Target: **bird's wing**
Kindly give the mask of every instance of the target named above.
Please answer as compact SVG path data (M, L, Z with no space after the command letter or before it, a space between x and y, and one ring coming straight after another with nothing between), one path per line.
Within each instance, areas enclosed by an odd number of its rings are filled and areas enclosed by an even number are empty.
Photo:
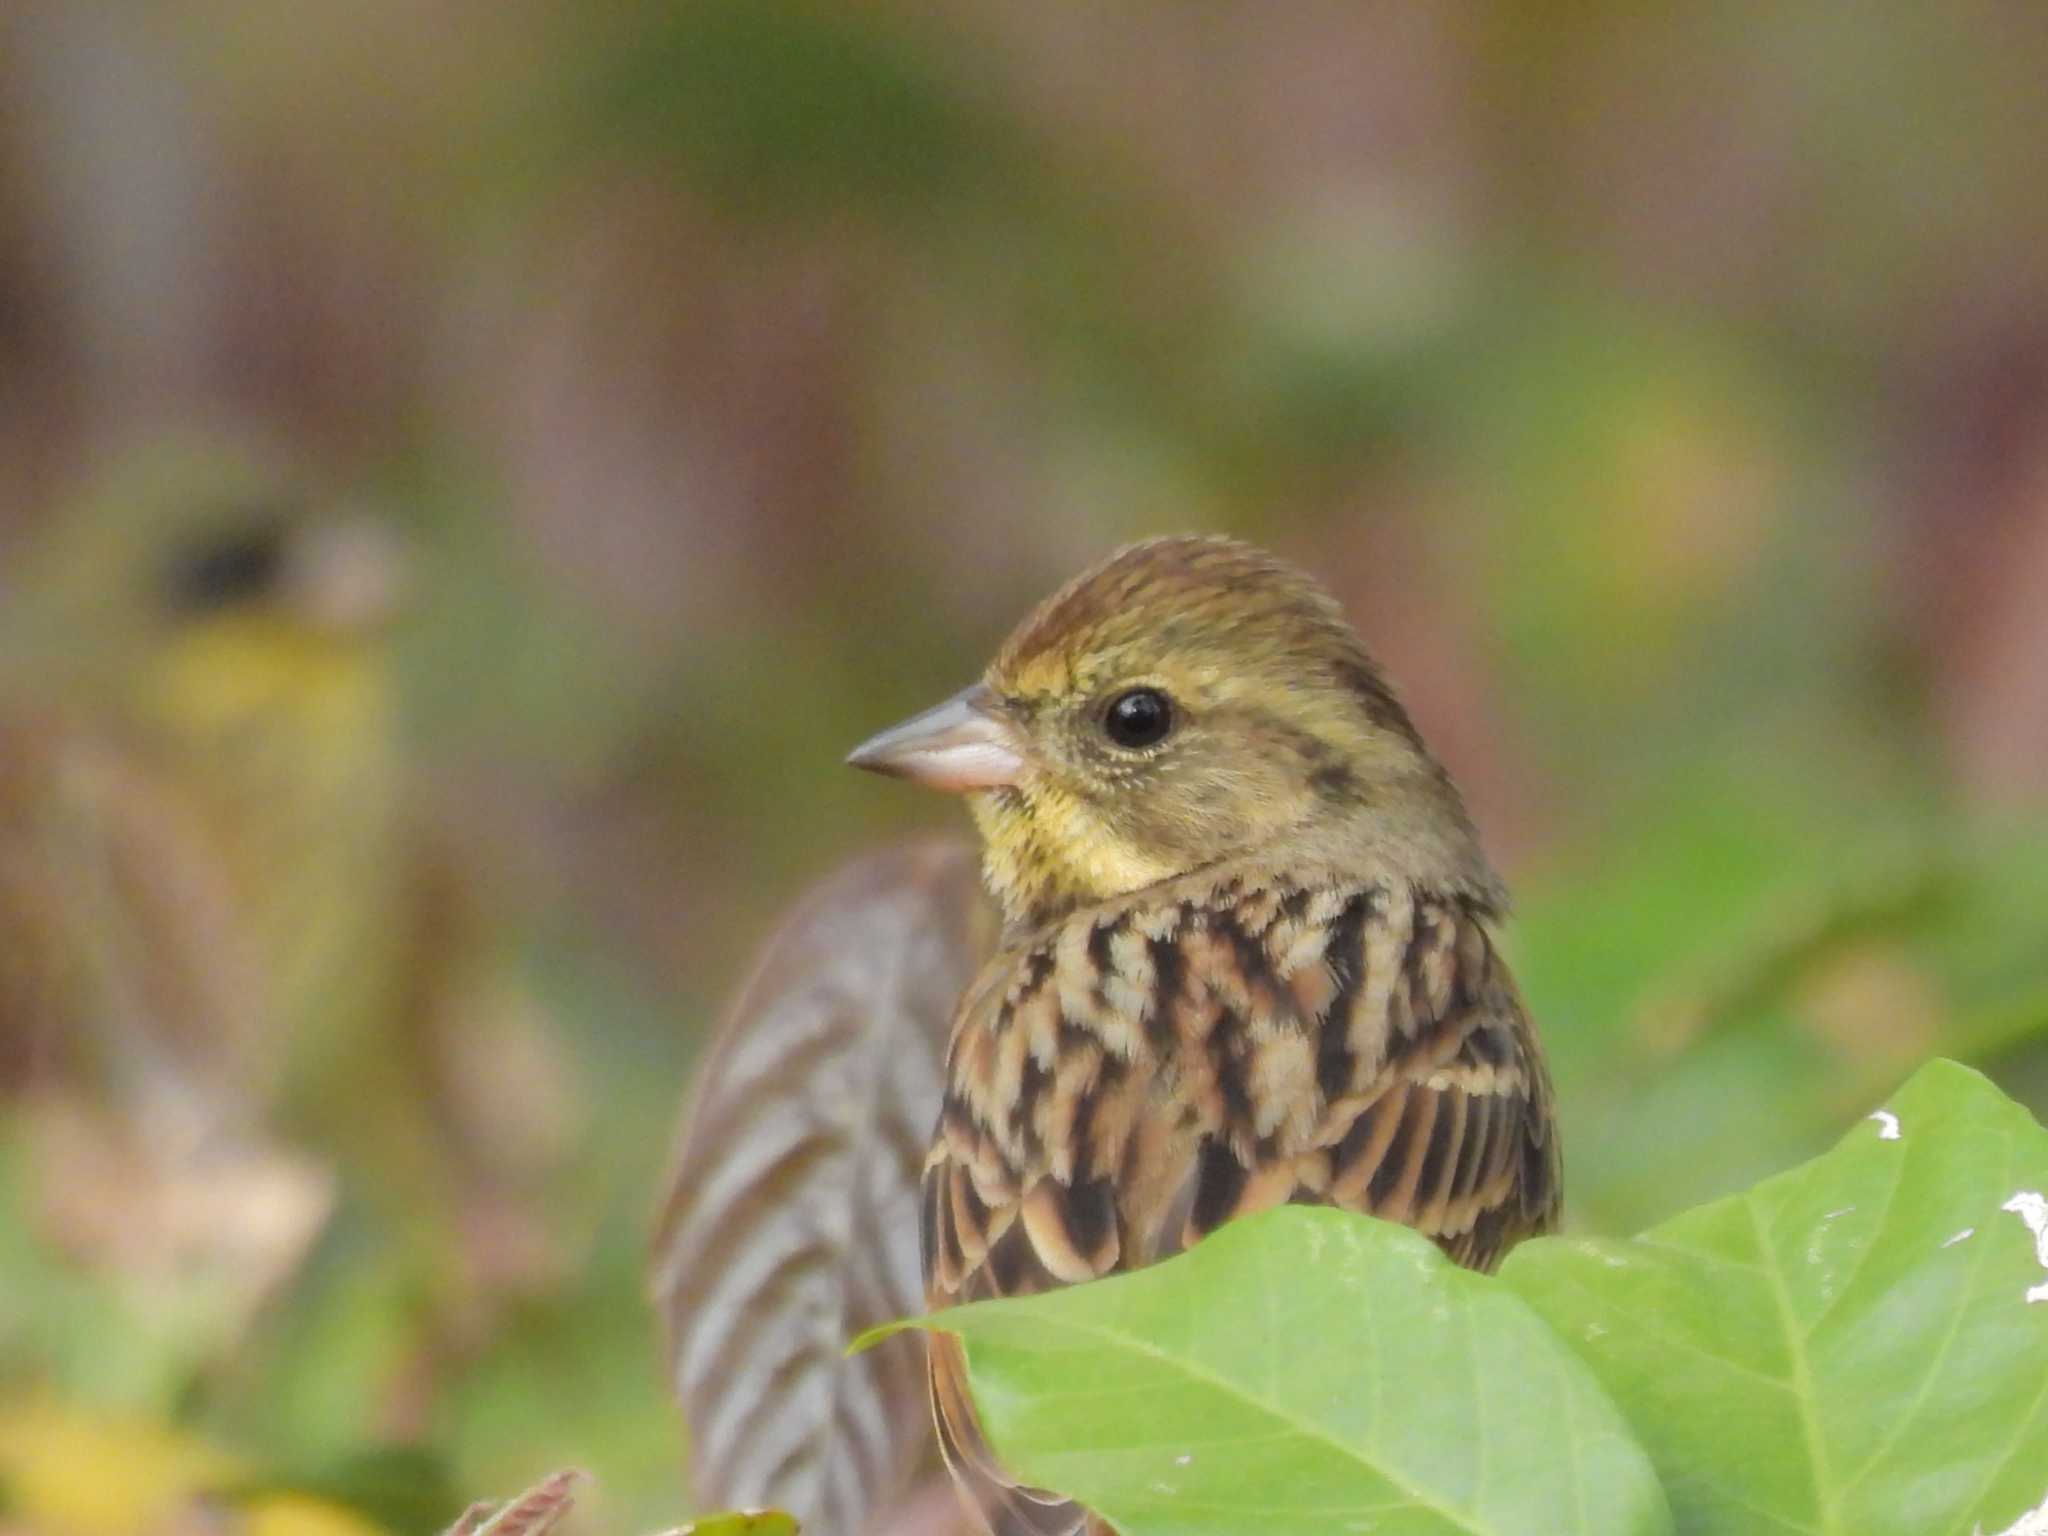
M9 953L0 966L0 1035L80 1091L87 1082L139 1123L177 1122L195 1139L244 1124L248 1100L264 1076L260 968L218 850L185 799L132 755L66 721L26 716L0 718L0 942Z
M1555 1226L1561 1205L1562 1174L1552 1089L1539 1042L1513 980L1481 920L1460 904L1380 891L1367 895L1355 950L1347 932L1356 908L1347 908L1330 968L1339 981L1337 999L1318 1034L1325 1052L1319 1064L1325 1104L1310 1151L1294 1159L1295 1187L1280 1198L1310 1199L1404 1223L1432 1238L1461 1266L1491 1271L1515 1241ZM1348 1025L1341 1046L1330 1022L1339 1017Z
M1555 1221L1560 1183L1549 1086L1534 1032L1479 916L1458 901L1428 899L1394 883L1301 885L1218 875L1073 917L1018 954L969 1001L954 1037L939 1136L925 1168L922 1220L928 1300L934 1305L1033 1292L1137 1266L1187 1245L1226 1220L1288 1201L1334 1204L1403 1222L1436 1239L1460 1264L1489 1269L1512 1242ZM980 1437L956 1341L931 1351L932 1391L947 1460L1003 1531L1079 1531L1081 1511L1014 1485Z
M843 1350L862 1329L921 1311L915 1216L918 1172L938 1111L944 1043L956 1003L995 932L967 847L923 842L857 861L814 889L771 941L723 1022L697 1083L652 1249L651 1295L667 1332L669 1379L690 1424L695 1498L706 1507L774 1506L790 1510L822 1536L858 1536L932 1447L913 1338L891 1339L849 1361Z

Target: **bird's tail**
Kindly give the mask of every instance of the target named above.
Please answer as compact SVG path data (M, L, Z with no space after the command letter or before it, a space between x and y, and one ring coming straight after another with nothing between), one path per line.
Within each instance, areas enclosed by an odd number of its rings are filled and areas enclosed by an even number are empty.
M959 1488L995 1536L1108 1536L1108 1528L1077 1505L1050 1493L1020 1485L1005 1473L982 1435L977 1412L968 1394L966 1360L962 1344L956 1335L936 1331L929 1336L929 1368L933 1416L941 1453Z

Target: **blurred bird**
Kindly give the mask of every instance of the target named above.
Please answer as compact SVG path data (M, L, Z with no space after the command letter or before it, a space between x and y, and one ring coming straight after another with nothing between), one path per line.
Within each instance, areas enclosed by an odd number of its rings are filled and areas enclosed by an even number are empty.
M220 442L186 437L113 459L9 578L0 664L0 1105L13 1096L44 1131L45 1212L77 1246L120 1268L151 1260L163 1274L244 1277L242 1314L291 1266L325 1217L338 1164L408 1252L442 1251L467 1196L503 1172L480 1166L459 1094L449 1093L451 1030L500 1042L531 1022L478 1006L485 979L466 890L410 803L387 632L405 583L405 553L381 519L297 492L280 466ZM522 1138L531 1152L559 1142L538 1114ZM94 1157L47 1155L82 1141L99 1144ZM204 1199L207 1188L238 1188L248 1199ZM280 1133L319 1159L281 1151Z
M382 627L393 598L398 552L381 526L293 503L272 470L215 444L179 443L124 458L24 563L8 593L3 696L10 742L5 853L25 910L68 931L69 983L14 1016L46 1037L75 1009L89 1028L145 1026L185 1065L234 1075L245 1092L276 1076L287 1036L273 1021L323 1008L352 1012L389 966L363 949L396 863L397 761ZM79 989L93 981L133 995L86 1002ZM205 931L181 934L195 901L211 915Z
M967 795L1004 925L997 954L967 990L951 1025L937 1131L922 1173L922 1260L929 1306L1029 1293L1151 1263L1239 1216L1286 1202L1328 1203L1405 1223L1434 1238L1457 1263L1490 1270L1514 1241L1555 1224L1561 1181L1551 1093L1538 1041L1490 933L1507 902L1458 794L1334 601L1306 574L1236 541L1176 536L1124 548L1047 600L1010 636L978 685L857 748L852 764ZM980 1434L957 1341L936 1334L929 1346L929 1380L942 1451L973 1507L1003 1536L1108 1530L1095 1516L1008 1476Z

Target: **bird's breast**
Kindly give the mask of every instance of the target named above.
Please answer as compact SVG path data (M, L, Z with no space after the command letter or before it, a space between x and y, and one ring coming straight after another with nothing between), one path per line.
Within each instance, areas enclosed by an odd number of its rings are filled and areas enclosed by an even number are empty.
M1073 915L1006 957L1007 981L985 989L955 1030L947 1116L1006 1165L1043 1166L1065 1184L1099 1175L1131 1180L1142 1165L1207 1136L1222 1136L1248 1156L1304 1147L1312 1141L1324 1102L1384 1057L1384 1038L1357 1015L1387 1016L1384 995L1366 999L1367 946L1401 952L1413 927L1413 900L1379 882L1299 882L1228 874Z

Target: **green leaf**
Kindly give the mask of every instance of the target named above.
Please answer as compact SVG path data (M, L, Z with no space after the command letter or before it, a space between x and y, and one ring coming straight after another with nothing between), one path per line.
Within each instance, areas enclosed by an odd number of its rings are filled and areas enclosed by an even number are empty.
M1502 1277L1579 1349L1643 1438L1664 1480L1682 1533L1947 1536L2048 1528L2022 1520L2048 1490L2048 1306L2029 1303L2045 1276L2020 1195L2048 1189L2048 1134L1974 1071L1937 1061L1826 1155L1737 1196L1697 1208L1630 1241L1539 1239L1511 1254Z
M795 1518L784 1512L776 1510L745 1510L705 1516L677 1529L671 1536L797 1536L800 1528Z
M973 1304L925 1321L963 1338L975 1398L993 1443L1023 1480L1073 1496L1108 1517L1125 1535L1322 1536L1345 1530L1404 1536L1462 1533L1627 1536L1671 1530L1668 1508L1645 1454L1586 1369L1506 1287L1452 1266L1430 1242L1405 1229L1337 1210L1289 1207L1230 1224L1185 1255L1135 1273L1037 1296Z

